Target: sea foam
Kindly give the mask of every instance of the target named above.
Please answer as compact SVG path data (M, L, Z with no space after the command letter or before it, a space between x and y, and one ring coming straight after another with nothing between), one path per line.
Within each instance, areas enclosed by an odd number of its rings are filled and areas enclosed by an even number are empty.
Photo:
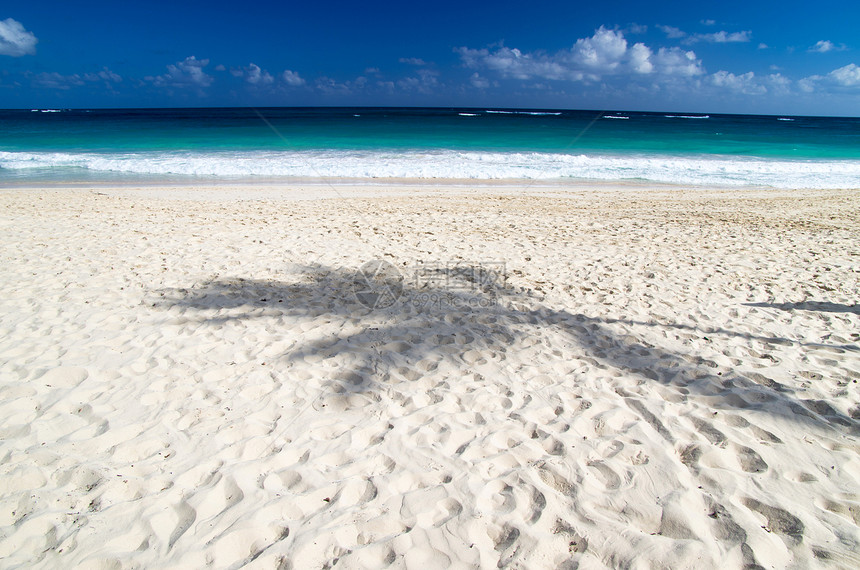
M849 160L768 160L744 157L669 156L663 155L605 155L522 152L456 151L309 150L305 151L286 151L110 152L0 152L0 175L44 169L59 177L66 173L127 173L143 175L184 176L223 178L252 177L281 177L408 178L438 179L445 178L490 180L507 179L548 180L569 179L614 181L637 180L690 185L770 186L784 188L860 188L860 162Z

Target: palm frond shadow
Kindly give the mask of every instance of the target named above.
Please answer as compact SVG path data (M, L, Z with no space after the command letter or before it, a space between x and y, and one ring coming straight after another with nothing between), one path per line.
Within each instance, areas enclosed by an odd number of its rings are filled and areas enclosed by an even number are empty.
M747 303L748 306L763 308L772 308L790 312L797 310L838 313L849 313L860 314L860 305L849 305L830 302L816 301L804 301L802 302L768 303Z
M522 291L498 282L476 283L459 274L443 272L444 289L404 280L398 284L399 301L383 308L370 308L356 298L357 270L314 265L294 268L293 279L286 281L242 279L215 279L184 288L159 290L153 305L165 309L177 308L186 316L214 325L240 319L281 318L285 326L301 326L312 321L333 324L334 334L301 343L282 356L288 361L337 359L342 365L331 373L327 388L348 407L348 395L382 389L392 381L413 381L444 364L462 371L481 371L487 364L527 384L529 371L508 365L505 354L511 346L528 338L541 338L542 331L555 331L589 363L649 382L656 382L676 390L680 399L697 396L704 405L723 410L754 409L823 429L860 434L860 417L846 416L825 401L799 398L793 389L761 374L720 369L716 363L695 354L678 354L627 333L619 336L613 325L644 326L691 329L687 326L619 319L603 319L549 307ZM672 441L671 435L660 419L646 409L636 395L617 388L616 392L663 436ZM698 332L703 336L719 334L780 344L792 343L787 339L755 336L721 329ZM546 358L565 358L553 352L547 349ZM556 381L576 383L575 376ZM846 345L831 350L857 350Z

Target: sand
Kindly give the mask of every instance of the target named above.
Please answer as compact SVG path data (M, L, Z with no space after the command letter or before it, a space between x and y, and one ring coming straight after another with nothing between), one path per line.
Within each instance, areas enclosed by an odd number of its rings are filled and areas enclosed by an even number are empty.
M639 186L529 187L525 196L514 185L359 185L7 189L0 191L0 562L2 568L497 568L795 568L860 566L860 198L859 192L648 188Z

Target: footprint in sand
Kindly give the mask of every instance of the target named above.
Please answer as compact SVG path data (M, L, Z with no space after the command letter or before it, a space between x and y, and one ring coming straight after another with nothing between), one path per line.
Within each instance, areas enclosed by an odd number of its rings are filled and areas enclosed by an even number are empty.
M802 472L791 472L785 474L785 478L789 480L804 483L808 483L817 482L818 478L814 475L810 473Z
M564 497L575 497L577 494L577 487L571 480L570 473L566 477L556 470L557 466L551 467L546 463L538 469L538 474L542 481Z
M752 510L756 511L762 515L768 520L764 530L770 532L774 532L778 534L788 546L795 546L800 544L803 540L805 527L802 521L790 513L782 509L765 504L751 498L747 498L742 501L745 506Z
M643 465L649 463L650 457L641 450L638 450L630 459L631 465Z
M620 453L625 447L624 443L618 440L613 440L605 449L602 454L604 458L609 459L614 457Z
M232 476L219 476L211 487L201 488L189 500L192 505L196 506L195 512L198 519L204 521L213 519L225 513L244 499L244 493Z
M346 482L344 486L339 492L341 507L350 508L360 507L373 500L378 496L378 487L369 479L362 479L360 480L351 480Z
M561 534L566 536L568 540L568 553L571 555L584 553L588 548L588 540L571 526L561 519L557 519L553 528L552 529L552 534Z
M542 444L543 449L549 454L555 456L559 456L564 454L565 449L563 443L557 439L551 436L549 436L543 439Z
M489 482L479 494L476 501L476 505L478 509L486 512L505 513L511 512L517 507L517 502L512 487L500 480L494 480Z
M524 493L529 493L528 507L524 517L528 524L535 524L541 517L547 504L546 496L537 488L525 481L519 480L517 484L518 489Z
M462 504L455 499L448 497L440 502L437 506L439 513L432 525L437 528L442 526L451 520L459 516L463 509Z
M702 455L701 447L697 444L693 443L684 447L680 452L680 459L682 463L690 469L694 471L698 471L698 462Z
M821 400L806 400L802 402L805 407L824 418L830 422L847 427L851 426L851 422L846 418L828 402Z
M768 466L767 464L756 451L748 447L737 445L735 447L738 460L742 469L749 473L760 473L768 470Z
M772 433L761 428L751 423L746 419L737 415L727 415L723 418L730 426L738 428L749 428L757 438L763 442L772 443L783 443L782 440Z
M747 543L747 532L740 525L736 523L731 515L725 507L721 504L709 497L705 496L705 500L708 507L708 517L713 520L713 527L714 537L725 544L729 545L740 544L742 559L745 568L761 568L757 562L752 549Z
M607 490L615 490L619 488L621 484L621 478L618 474L602 461L592 461L587 463L588 466L596 469L600 476Z
M181 501L170 509L151 518L151 525L156 534L166 546L166 550L170 550L181 537L191 526L197 517L196 511L186 501Z
M75 388L88 378L89 374L86 369L79 367L61 366L46 371L42 376L37 379L38 383L54 388Z
M520 531L515 527L506 525L502 528L502 532L494 539L494 549L498 552L503 552L512 546L520 536Z
M692 420L696 430L706 438L712 444L719 447L725 447L727 439L725 435L714 427L711 423L703 419L694 417Z
M782 440L774 434L768 431L753 425L751 425L751 430L756 437L760 440L765 443L770 443L783 444Z
M264 479L263 486L266 490L278 493L292 492L295 493L302 493L307 492L310 488L308 484L304 481L302 475L297 471L289 469L275 473L271 473Z
M675 440L671 433L657 417L657 416L646 407L644 403L631 397L625 397L623 401L633 410L639 414L656 432L670 443L674 444Z

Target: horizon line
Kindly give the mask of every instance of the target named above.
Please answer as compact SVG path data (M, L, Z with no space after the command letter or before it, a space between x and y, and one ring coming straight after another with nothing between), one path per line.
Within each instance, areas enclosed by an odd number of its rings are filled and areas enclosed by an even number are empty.
M491 111L496 110L538 112L569 112L603 114L633 113L653 115L671 113L676 114L730 116L764 117L823 118L846 119L860 119L858 115L814 115L778 113L734 113L699 111L670 110L594 109L583 109L552 107L515 107L484 105L480 106L452 106L448 105L430 106L382 105L300 105L266 106L214 105L212 106L174 106L164 107L160 106L144 107L20 107L0 108L0 112L5 111L105 111L156 110L255 109L358 109L379 110L383 109L400 110L448 110Z

